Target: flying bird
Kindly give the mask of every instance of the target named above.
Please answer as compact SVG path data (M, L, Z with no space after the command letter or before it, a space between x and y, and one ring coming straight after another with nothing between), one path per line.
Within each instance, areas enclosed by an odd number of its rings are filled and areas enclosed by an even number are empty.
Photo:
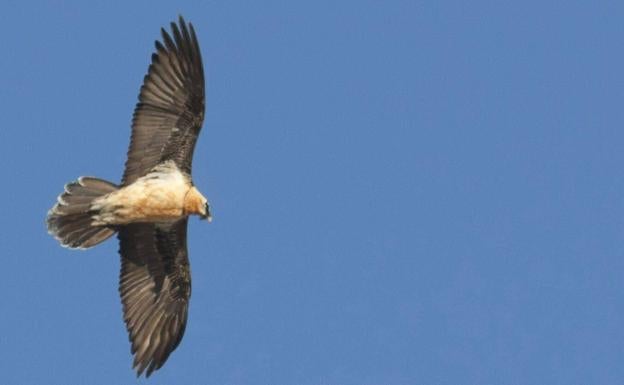
M189 215L197 215L202 219L211 220L209 203L194 185L191 175L193 151L204 119L205 103L205 89L203 68L200 50L194 28L180 16L178 24L171 22L171 34L161 28L162 41L155 41L155 48L147 74L144 78L133 115L131 137L124 174L119 185L94 177L82 177L66 185L56 204L49 210L46 220L48 230L65 248L86 249L96 245L116 234L120 244L121 266L119 288L125 321L134 357L133 367L139 376L144 373L148 376L163 365L182 339L186 325L191 286L189 262L187 248L187 224Z

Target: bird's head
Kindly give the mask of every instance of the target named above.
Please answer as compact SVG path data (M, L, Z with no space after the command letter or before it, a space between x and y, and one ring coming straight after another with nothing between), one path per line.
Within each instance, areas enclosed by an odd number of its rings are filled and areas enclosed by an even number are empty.
M210 208L210 206L206 198L193 186L189 190L186 194L184 200L184 213L187 215L194 214L198 215L201 219L211 221L212 219Z
M204 203L202 212L199 215L201 220L206 220L209 222L213 221L212 220L212 216L211 214L209 202L206 200Z

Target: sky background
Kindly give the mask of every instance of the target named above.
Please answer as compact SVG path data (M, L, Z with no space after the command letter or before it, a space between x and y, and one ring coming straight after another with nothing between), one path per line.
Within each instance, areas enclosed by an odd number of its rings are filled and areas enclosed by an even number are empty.
M0 2L0 167L1 174L0 384L323 384L612 384L624 382L624 46L623 1L560 1L288 1L105 2ZM194 181L212 203L213 223L190 220L189 241L193 286L188 326L182 343L162 369L147 380L135 378L117 290L119 267L116 238L85 252L64 249L45 232L44 217L65 184L81 175L95 175L118 183L123 170L133 108L159 30L180 14L193 23L199 36L207 79L207 114L194 159Z

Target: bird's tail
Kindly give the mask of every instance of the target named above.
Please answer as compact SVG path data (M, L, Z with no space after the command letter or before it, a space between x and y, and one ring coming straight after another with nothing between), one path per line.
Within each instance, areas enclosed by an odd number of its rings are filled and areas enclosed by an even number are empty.
M48 232L56 238L64 247L85 249L97 245L112 236L116 231L111 227L92 224L94 215L98 214L98 210L91 209L92 203L95 199L117 190L119 187L112 183L93 177L80 177L78 180L65 185L65 191L57 198L57 202L53 208L49 210L46 220Z

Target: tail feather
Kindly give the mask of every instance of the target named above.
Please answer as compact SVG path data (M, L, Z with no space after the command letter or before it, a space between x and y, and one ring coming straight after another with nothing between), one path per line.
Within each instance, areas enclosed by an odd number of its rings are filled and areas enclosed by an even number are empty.
M69 215L80 214L90 210L91 203L93 199L92 197L87 203L73 203L70 201L66 201L58 202L55 206L51 211L56 214L63 215Z
M115 233L114 229L104 226L93 225L93 216L99 213L91 207L94 200L118 189L115 184L94 177L80 177L78 180L67 184L63 193L58 197L56 205L49 211L46 219L48 230L63 246L74 248L89 248L107 239Z

